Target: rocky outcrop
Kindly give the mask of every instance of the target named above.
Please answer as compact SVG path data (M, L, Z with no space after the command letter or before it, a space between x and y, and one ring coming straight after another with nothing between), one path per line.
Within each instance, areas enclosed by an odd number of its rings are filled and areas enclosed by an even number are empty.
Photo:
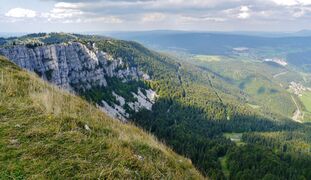
M139 88L137 94L133 92L131 92L133 96L138 100L136 101L127 101L121 96L120 96L114 92L112 93L118 103L118 104L113 103L110 105L104 100L102 100L102 106L99 106L102 110L111 116L119 119L123 121L127 121L127 117L128 119L130 117L129 113L124 109L125 105L127 105L131 110L135 112L139 112L141 109L145 109L152 110L152 107L155 102L155 101L158 96L155 91L151 90L152 89L144 90L145 94L143 93L141 88Z
M107 83L107 78L115 77L122 80L125 83L130 80L134 80L143 79L148 80L150 79L149 75L139 71L137 67L128 65L120 58L114 59L108 54L97 49L95 43L85 45L78 42L67 43L48 45L44 45L36 47L28 47L25 45L19 45L2 48L0 46L0 54L5 56L18 65L23 68L36 73L44 79L58 86L69 90L82 92L94 88L110 86ZM155 92L150 89L143 89L147 93L143 94L139 88L137 94L130 92L137 101L131 102L127 102L123 97L118 95L114 91L112 94L119 103L118 105L110 103L107 103L103 98L100 108L108 114L125 122L129 118L129 114L124 107L129 107L135 112L136 112L143 108L151 110L154 100L156 96Z
M5 48L0 48L0 53L21 67L31 71L35 72L40 76L58 86L68 89L74 88L80 90L84 90L89 89L95 86L98 86L102 87L107 86L106 77L117 77L126 80L127 78L138 79L138 77L143 75L143 73L138 71L136 67L128 67L120 58L116 59L111 58L107 53L99 51L93 45L90 49L86 46L78 42L72 42L72 43L41 46L33 48L29 48L23 45L14 46Z
M128 103L129 107L136 112L143 108L150 110L152 110L152 107L154 103L157 96L155 92L153 90L149 89L150 90L145 90L146 94L145 94L139 89L137 94L133 92L132 91L133 96L138 100L136 102L132 102Z

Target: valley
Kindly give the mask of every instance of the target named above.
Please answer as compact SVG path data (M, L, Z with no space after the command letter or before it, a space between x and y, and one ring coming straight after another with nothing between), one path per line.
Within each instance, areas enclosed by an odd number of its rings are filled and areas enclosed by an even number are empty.
M268 172L277 177L295 179L299 176L310 177L306 170L311 167L311 159L309 162L309 125L301 122L307 121L306 116L308 101L301 101L300 98L309 97L295 95L290 89L290 85L300 92L302 86L308 87L308 82L303 80L308 74L302 75L293 68L282 65L244 54L234 55L198 55L185 53L177 54L173 52L157 52L146 48L139 43L98 36L58 33L26 35L22 37L7 39L0 49L0 53L16 64L58 87L79 96L105 114L124 123L133 124L153 135L179 154L189 158L198 171L206 178L216 179L233 178L240 179L243 175L250 178L263 177ZM56 114L64 112L61 109L47 105L51 118ZM249 175L252 166L260 167L269 166L265 171L254 171ZM82 126L87 131L94 129L92 124L87 123ZM290 167L293 163L305 163L304 168ZM252 159L257 156L262 157L262 161L257 162ZM269 134L276 134L269 145ZM145 159L144 155L136 154L137 159ZM290 156L294 159L283 159L282 156ZM191 174L192 177L203 178ZM289 144L295 142L295 147ZM124 133L122 137L129 137ZM285 139L289 135L292 139ZM285 134L279 135L280 131Z
M227 34L223 36L218 33L172 32L154 32L153 37L143 33L140 35L133 33L123 33L116 34L116 37L139 41L150 47L154 47L158 50L176 57L179 61L190 63L200 68L215 74L226 81L226 85L230 84L229 91L243 91L239 99L244 99L246 103L250 104L254 107L262 109L264 113L268 110L273 113L277 114L300 121L309 121L310 117L304 115L305 107L299 97L305 91L307 91L310 86L311 73L306 70L296 63L292 63L295 52L308 51L308 43L303 39L299 37L296 38L282 37L275 38L271 37L262 37ZM194 50L183 43L175 44L175 42L184 42L191 36L198 38L196 42L198 44L202 43L206 49L198 48ZM307 54L300 53L296 53L296 58L307 58ZM167 47L170 44L177 47L173 50ZM281 46L280 42L287 42ZM232 40L226 42L226 38ZM233 92L234 95L239 93ZM184 50L176 50L179 48Z
M230 89L237 89L243 92L243 96L247 95L250 97L245 98L246 102L256 109L260 108L265 110L269 108L276 113L286 116L290 118L297 112L300 112L295 110L302 108L296 103L296 99L294 102L292 96L298 95L294 93L292 95L287 91L294 91L292 87L293 81L289 84L285 81L278 79L282 76L290 72L295 73L284 68L280 67L275 67L265 63L255 60L248 59L244 57L238 57L216 57L219 59L216 61L205 61L195 59L191 59L191 63L197 66L207 69L212 72L217 74L227 81L231 85ZM301 117L300 113L298 116Z

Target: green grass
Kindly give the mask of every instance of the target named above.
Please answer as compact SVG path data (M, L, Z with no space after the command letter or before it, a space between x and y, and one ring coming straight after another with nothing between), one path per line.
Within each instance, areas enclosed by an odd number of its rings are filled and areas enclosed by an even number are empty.
M235 142L237 146L245 145L245 143L241 141L243 133L224 133L223 136L229 139L233 142Z
M304 94L300 97L299 98L305 108L305 111L303 112L304 114L304 122L311 122L311 92L307 91L308 92L302 93Z
M304 122L311 122L311 112L305 112L307 111L303 112L304 114Z
M302 93L304 94L300 97L300 99L308 112L311 112L311 92L307 91L309 92Z
M224 133L224 136L229 139L235 142L237 142L241 141L242 135L242 133Z
M196 55L192 58L199 61L208 62L218 62L222 60L222 57L220 56L202 55Z
M120 179L204 179L193 166L191 161L180 156L159 142L152 136L144 132L140 129L130 124L124 124L107 116L96 108L80 98L46 83L35 76L24 71L0 57L0 170L0 179Z

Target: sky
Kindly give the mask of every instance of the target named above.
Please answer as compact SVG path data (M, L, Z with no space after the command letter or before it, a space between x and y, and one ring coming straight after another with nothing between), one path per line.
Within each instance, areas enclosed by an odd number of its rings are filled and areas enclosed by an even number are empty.
M288 32L297 31L305 29L311 29L311 0L0 0L0 32L85 32L108 31L131 31L154 30L182 30L205 31L281 31Z

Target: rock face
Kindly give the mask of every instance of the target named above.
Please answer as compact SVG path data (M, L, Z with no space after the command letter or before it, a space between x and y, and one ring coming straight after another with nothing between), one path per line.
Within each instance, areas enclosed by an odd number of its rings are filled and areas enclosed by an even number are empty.
M150 90L145 90L146 94L142 93L141 89L139 89L137 94L133 92L132 91L133 96L138 100L135 102L131 102L128 104L131 109L137 112L142 108L147 108L145 109L151 110L157 96L155 92L153 90L149 89Z
M112 105L110 105L104 100L102 100L102 106L99 107L105 112L111 116L119 119L126 122L130 115L129 114L125 109L125 105L127 105L132 111L137 112L142 109L152 110L152 107L155 102L155 101L158 96L155 91L151 90L152 89L145 90L146 94L142 93L142 91L140 87L137 94L133 92L130 93L137 99L137 101L131 102L126 101L122 96L120 96L114 92L112 93L118 103L119 104L112 103Z
M76 88L79 90L84 90L89 89L94 86L107 86L106 77L116 77L124 79L129 78L137 79L141 73L135 67L129 68L130 67L125 68L125 65L122 59L112 59L107 54L96 49L91 50L81 43L73 42L72 43L41 46L34 48L28 48L22 45L9 47L10 48L0 48L0 54L2 54L14 62L21 67L31 71L35 72L40 76L58 86L68 89Z
M115 77L122 80L125 84L129 80L150 79L149 75L138 70L137 67L132 67L124 63L122 59L120 58L115 59L106 53L98 50L94 43L86 45L78 42L66 43L40 46L31 48L24 45L19 45L2 48L0 48L0 53L24 69L35 72L44 79L60 87L73 91L84 91L92 89L94 87L104 87L109 86L107 83L107 78ZM104 99L102 100L101 109L114 117L126 121L129 116L123 106L128 105L132 110L137 112L139 109L144 108L151 110L153 103L154 105L155 92L150 89L146 91L148 95L144 95L139 88L138 93L130 92L138 100L134 102L128 102L122 97L113 92L112 96L114 96L119 103L119 105L113 104L111 107Z

